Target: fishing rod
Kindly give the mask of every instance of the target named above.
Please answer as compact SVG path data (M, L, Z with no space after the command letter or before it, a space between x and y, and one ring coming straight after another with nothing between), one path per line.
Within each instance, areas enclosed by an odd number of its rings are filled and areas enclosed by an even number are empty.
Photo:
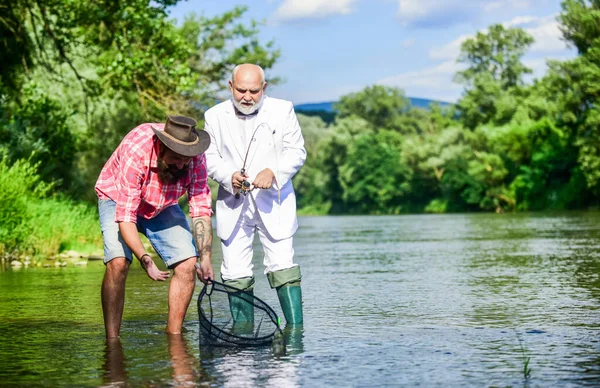
M247 160L252 143L255 141L255 136L259 128L260 128L264 125L270 130L271 130L270 126L265 122L258 125L254 131L248 145L244 160L242 169L240 171L243 176L246 172L247 164ZM244 179L240 191L235 194L235 198L238 199L240 198L240 192L245 196L250 190L251 183ZM275 130L272 130L271 134L273 135L275 134Z

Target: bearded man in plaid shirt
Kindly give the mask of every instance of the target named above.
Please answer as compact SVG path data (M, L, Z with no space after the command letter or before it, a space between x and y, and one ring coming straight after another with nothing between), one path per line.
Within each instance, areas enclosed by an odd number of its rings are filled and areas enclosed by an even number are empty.
M207 180L207 170L204 152L210 144L210 138L205 131L196 131L196 120L183 116L168 116L166 123L149 123L141 124L128 133L109 159L102 170L95 186L95 190L99 200L100 221L104 244L104 260L106 270L102 285L102 304L107 338L119 337L124 305L125 282L134 254L149 277L156 281L164 281L170 277L170 272L160 270L143 246L139 233L144 234L167 267L173 271L168 298L169 307L166 333L180 335L184 318L194 290L196 273L201 281L206 282L214 277L211 261L212 230L211 217L211 195ZM191 230L178 201L187 192L192 223Z

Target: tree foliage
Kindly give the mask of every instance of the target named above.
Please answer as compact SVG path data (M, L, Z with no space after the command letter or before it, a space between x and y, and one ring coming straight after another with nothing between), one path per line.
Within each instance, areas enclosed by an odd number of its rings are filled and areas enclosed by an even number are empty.
M567 0L562 3L563 11L559 17L564 35L578 50L580 55L574 59L563 62L554 61L550 63L550 71L547 77L547 98L556 101L559 113L557 119L558 125L565 127L578 151L577 163L586 180L588 187L596 193L600 195L600 26L600 2L596 1L574 0Z
M521 61L534 39L522 29L493 25L463 43L458 61L467 67L456 74L456 80L464 85L464 93L454 107L431 106L428 110L412 107L401 89L376 84L342 97L330 116L299 115L308 155L306 164L293 179L302 213L364 213L391 214L411 212L494 211L569 209L597 206L600 193L600 5L597 0L564 0L558 19L566 41L578 49L578 57L565 61L550 61L547 75L528 84L525 76L532 71ZM101 167L127 131L142 121L163 121L167 113L189 114L201 121L203 111L223 97L230 71L239 62L254 62L269 70L280 56L273 42L259 41L259 21L242 22L246 9L240 6L215 17L191 14L178 24L168 18L168 9L179 0L84 1L80 0L16 0L0 6L0 49L3 60L0 70L0 153L5 173L36 177L36 182L52 182L54 191L93 200L93 185ZM30 160L29 170L18 170L22 159ZM3 205L14 214L6 200Z
M34 160L41 160L39 175L45 180L58 180L57 188L78 196L93 198L92 185L102 165L127 131L143 121L164 122L166 114L185 114L197 118L201 125L203 112L221 98L229 73L236 64L244 62L258 63L268 70L280 55L273 42L260 43L257 38L260 22L240 22L247 8L236 7L222 15L209 18L190 14L180 26L169 19L167 12L178 0L85 1L81 0L16 0L0 6L1 57L10 59L3 62L0 72L0 81L2 101L0 123L0 149L4 149L12 159L24 157L35 150Z
M530 74L532 70L528 68L520 61L527 49L534 41L532 37L521 28L506 28L500 24L489 26L488 33L478 32L474 38L467 39L461 46L461 52L457 62L467 64L467 69L456 73L456 80L466 86L464 97L457 104L461 120L466 127L473 129L480 125L490 122L496 125L503 125L511 120L526 93L523 87L525 74Z
M327 127L328 135L317 142L318 160L306 162L314 177L323 181L319 190L323 197L313 193L305 197L304 185L300 187L299 198L313 198L313 205L324 198L329 202L328 211L334 213L370 213L472 211L503 211L583 208L598 205L600 191L600 2L587 0L565 0L562 4L563 10L558 19L566 41L577 48L580 55L569 61L550 61L547 75L527 85L524 76L532 72L521 61L534 39L522 29L493 25L464 42L458 60L467 67L456 74L456 80L465 86L464 94L456 105L456 111L434 107L427 112L411 109L402 90L381 86L372 86L343 97L337 106L339 113L336 121Z

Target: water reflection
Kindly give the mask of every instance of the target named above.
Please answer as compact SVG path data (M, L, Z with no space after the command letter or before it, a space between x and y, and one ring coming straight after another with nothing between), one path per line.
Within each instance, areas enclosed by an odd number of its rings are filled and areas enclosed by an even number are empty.
M191 353L185 337L182 335L167 334L166 337L166 344L161 341L157 344L150 344L155 354L165 354L165 344L168 349L169 359L164 360L166 364L170 366L172 371L170 379L163 375L162 372L146 376L144 380L130 379L128 375L128 370L135 370L140 367L144 367L138 356L140 352L144 354L147 349L143 349L138 346L132 348L132 354L136 354L130 361L125 357L124 346L119 338L107 339L104 352L104 372L103 377L104 387L118 387L149 383L148 378L154 381L164 378L170 380L164 383L169 386L180 387L195 386L197 382L201 381L202 376L196 368L197 360Z
M168 347L173 369L173 378L175 386L180 387L193 386L196 379L196 372L194 369L195 359L191 356L185 340L184 339L183 335L178 335L168 334Z
M225 387L297 387L302 385L300 381L300 374L301 358L297 357L304 352L304 329L302 325L288 325L283 330L283 341L275 341L272 346L260 347L220 347L200 345L200 360L201 366L214 384Z
M104 382L105 386L126 386L127 376L125 364L126 364L122 344L119 338L110 338L106 340L104 355Z
M285 355L295 355L303 353L304 349L304 345L303 341L304 335L304 330L303 325L288 325L284 328L283 332L285 347Z

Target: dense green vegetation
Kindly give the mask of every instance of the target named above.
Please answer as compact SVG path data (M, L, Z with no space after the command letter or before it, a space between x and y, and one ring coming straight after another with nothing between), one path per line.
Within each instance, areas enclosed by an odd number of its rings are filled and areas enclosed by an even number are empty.
M255 62L269 69L280 55L273 42L258 42L259 22L241 23L245 9L239 7L214 18L191 15L180 25L168 19L166 10L179 0L86 1L82 0L2 0L0 5L0 158L4 171L11 171L11 178L3 174L0 189L0 256L21 254L52 255L78 241L102 246L95 205L94 183L103 164L126 133L141 122L163 122L167 113L185 114L200 118L205 108L214 104L217 98L215 91L222 90L234 65L241 62ZM43 183L49 185L43 194L30 191ZM70 234L64 227L78 219L79 225ZM41 229L55 232L52 236ZM91 221L95 227L86 227Z
M566 41L579 50L576 58L565 62L551 61L546 75L530 84L525 83L524 76L532 72L520 61L534 40L523 29L494 25L463 43L458 61L465 65L465 70L456 74L456 81L465 86L463 96L451 109L434 107L429 112L411 107L401 90L376 85L343 97L335 108L339 113L334 122L328 125L314 117L300 119L309 145L309 160L295 179L300 205L305 212L390 214L411 212L530 211L553 209L584 209L598 207L600 190L600 2L596 0L567 0L562 3L563 10L558 19Z
M455 78L465 87L463 96L452 108L431 107L430 111L412 107L402 90L374 85L339 99L336 118L299 115L309 155L307 163L294 179L301 211L306 214L394 214L414 212L512 211L591 208L598 205L600 182L600 4L598 0L565 0L559 19L565 40L578 49L578 57L565 62L552 61L547 75L528 84L523 77L532 71L520 61L534 40L524 30L496 25L464 42L458 61L466 66ZM127 131L142 121L163 121L167 113L187 114L199 118L218 98L235 63L254 62L269 70L280 56L273 42L258 41L259 22L241 23L245 8L236 8L215 18L191 15L180 25L169 19L165 11L179 0L82 1L78 0L0 1L0 52L3 62L0 71L0 255L53 255L71 244L99 246L100 234L97 225L93 186L101 167Z

